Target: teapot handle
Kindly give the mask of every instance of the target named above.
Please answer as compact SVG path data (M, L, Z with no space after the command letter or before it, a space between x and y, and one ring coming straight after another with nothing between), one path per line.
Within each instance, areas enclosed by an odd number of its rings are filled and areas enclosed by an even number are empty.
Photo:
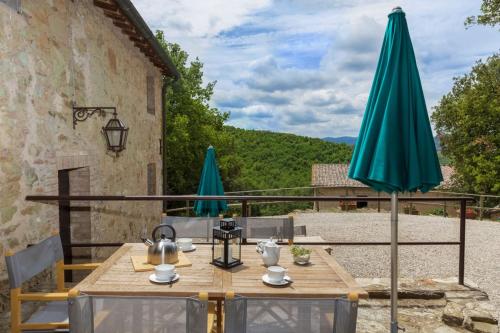
M153 241L155 242L158 240L155 235L157 230L163 227L165 227L169 228L172 232L172 236L171 240L174 242L175 242L176 236L176 232L174 228L170 225L166 224L160 224L153 229L152 234Z

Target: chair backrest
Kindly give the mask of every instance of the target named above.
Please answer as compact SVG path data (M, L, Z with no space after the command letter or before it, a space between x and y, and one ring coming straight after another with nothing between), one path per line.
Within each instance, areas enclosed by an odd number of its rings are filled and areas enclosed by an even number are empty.
M356 333L357 309L359 303L345 299L303 299L281 298L249 298L237 296L234 298L225 300L225 333L261 333L265 332L282 333L307 333Z
M294 236L307 236L307 232L305 224L300 226L295 226L294 229Z
M212 230L213 226L218 224L219 218L215 217L191 217L169 216L163 216L161 224L167 224L173 226L176 231L177 238L187 237L188 238L192 238L209 241L212 236ZM165 228L165 233L170 236L170 231ZM164 231L161 229L159 230L162 232Z
M55 263L64 259L63 250L59 234L50 237L35 245L29 247L18 252L13 255L5 257L9 279L10 286L12 289L21 287L22 283L30 279Z
M293 219L286 217L236 217L235 219L239 226L243 228L243 233L242 237L245 239L257 238L258 239L274 237L273 238L293 240L294 234L294 227Z
M111 332L130 333L159 333L170 332L207 333L208 301L203 301L196 298L166 297L145 297L99 296L88 296L84 295L68 299L70 333L107 333Z

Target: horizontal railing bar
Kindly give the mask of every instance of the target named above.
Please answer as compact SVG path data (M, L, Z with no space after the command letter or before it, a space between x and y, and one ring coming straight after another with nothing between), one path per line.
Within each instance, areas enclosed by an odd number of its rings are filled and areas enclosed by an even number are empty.
M347 246L352 246L357 245L368 246L372 246L391 245L391 242L294 242L293 245L324 245ZM410 246L417 245L417 246L424 245L458 245L461 243L457 241L455 242L398 242L398 245Z
M293 245L322 245L345 246L352 246L356 245L369 246L378 246L391 245L391 242L332 242L327 241L323 242L294 242ZM77 247L118 247L123 245L125 243L73 243L66 246ZM452 241L454 242L399 242L398 245L409 246L434 245L459 245L461 242ZM193 242L193 244L202 245L204 244L209 245L212 243L204 242ZM246 245L256 245L258 242L247 242ZM278 242L278 244L283 245L287 245L287 242Z
M185 195L146 196L127 196L105 195L83 195L69 196L47 195L28 195L25 200L42 202L45 201L161 201L214 200L241 201L269 201L273 200L278 201L303 201L307 202L316 201L390 201L390 197L376 197L322 196L207 196ZM473 197L399 197L398 201L410 201L414 202L419 201L474 201Z
M68 244L65 246L76 247L119 247L123 245L125 243L70 243L72 244Z

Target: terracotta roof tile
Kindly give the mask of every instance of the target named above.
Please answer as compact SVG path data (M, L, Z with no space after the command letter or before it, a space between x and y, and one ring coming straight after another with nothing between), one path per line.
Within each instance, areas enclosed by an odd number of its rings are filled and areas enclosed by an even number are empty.
M369 187L358 181L348 178L347 173L348 175L349 164L314 164L312 167L312 177L311 186L338 187ZM449 166L441 166L441 170L443 175L444 180L438 188L443 189L449 188L452 183L451 178L454 172L453 168Z

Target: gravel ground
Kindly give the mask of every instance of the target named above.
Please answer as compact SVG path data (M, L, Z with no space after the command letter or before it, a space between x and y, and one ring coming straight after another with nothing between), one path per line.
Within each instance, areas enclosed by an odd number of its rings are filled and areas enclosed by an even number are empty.
M473 282L489 294L491 300L500 308L500 222L467 220L465 263L465 279ZM294 215L295 225L307 225L307 236L321 235L325 240L336 241L390 241L390 213L299 213ZM454 277L458 276L458 246L440 246L401 246L399 250L400 276L409 278ZM338 262L344 266L354 277L390 277L390 246L334 246L333 253ZM457 241L459 236L459 219L433 216L416 216L399 214L399 241Z

